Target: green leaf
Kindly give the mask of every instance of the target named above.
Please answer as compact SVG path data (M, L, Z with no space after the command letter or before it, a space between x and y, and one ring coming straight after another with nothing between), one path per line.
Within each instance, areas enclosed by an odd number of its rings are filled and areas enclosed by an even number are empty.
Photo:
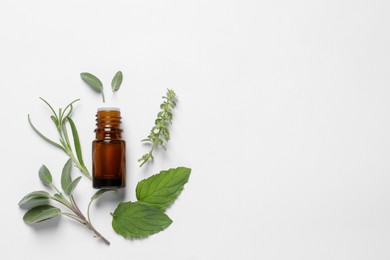
M60 209L50 205L43 205L34 208L25 213L23 219L26 224L33 224L59 216L61 214L61 210Z
M158 174L152 176L139 182L136 188L136 196L138 200L144 203L157 208L162 209L166 209L178 196L183 189L184 186L188 181L191 169L183 167L179 167L174 169L170 169L166 171L162 171Z
M118 91L120 87L123 80L123 75L121 71L118 71L113 78L111 83L112 89L113 93L114 92Z
M69 117L67 117L67 119L71 127L73 138L75 148L77 157L80 164L82 166L85 168L84 162L83 162L81 146L79 137L77 129L75 124L73 120Z
M79 177L72 181L69 186L66 192L67 195L71 195L74 189L75 189L79 182L81 178L81 176L79 176Z
M39 177L42 182L47 185L50 185L52 182L52 177L50 172L45 165L42 165L40 169L39 170Z
M28 115L28 121L30 125L36 134L46 141L47 142L64 151L65 152L66 152L64 148L59 144L51 140L45 136L36 128L35 127L32 123L30 117L30 115Z
M26 195L22 198L18 204L21 207L28 207L32 205L34 205L34 207L40 205L44 205L48 203L50 195L46 192L44 191L35 191Z
M113 229L119 234L127 238L142 238L156 233L163 230L169 226L173 222L170 218L160 210L139 202L127 202L123 203L120 203L112 215L113 216L112 225Z
M61 180L61 186L65 193L67 193L68 188L72 181L71 176L72 163L72 159L69 159L65 164L63 167L62 171Z
M96 91L99 93L102 93L103 89L103 85L101 81L95 76L90 73L88 73L84 72L86 73L81 73L80 75L83 81L85 82Z
M98 199L100 196L106 192L110 192L117 193L117 190L115 189L102 189L98 190L91 198L91 201Z
M55 118L59 118L58 117L55 111L52 106L47 102L49 101L47 101L41 97L38 98L41 99L49 108L53 113L53 116L54 114Z

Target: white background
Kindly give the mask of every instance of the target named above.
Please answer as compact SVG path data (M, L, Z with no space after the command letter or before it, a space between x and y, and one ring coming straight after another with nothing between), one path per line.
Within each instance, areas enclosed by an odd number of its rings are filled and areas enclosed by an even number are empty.
M233 0L159 1L84 1L0 0L1 177L1 194L0 253L2 259L82 259L79 255L91 259L390 259L390 15L390 3L384 0L284 1ZM80 80L79 72L88 71L99 76L105 84L107 98L121 107L128 150L128 186L121 198L108 195L92 207L92 219L97 229L113 243L108 247L96 240L88 230L64 217L31 227L23 224L23 211L16 204L27 192L44 189L37 176L38 168L45 163L58 183L61 169L67 158L64 153L45 143L34 134L27 122L29 112L35 124L50 137L56 138L49 111L37 97L45 97L56 107L63 107L74 98L81 98L73 117L78 126L86 161L89 166L96 108L102 105L100 97ZM177 201L166 213L175 221L167 230L143 240L126 240L112 231L110 214L120 200L134 200L135 185L140 180L165 168L187 166L193 169L189 183ZM139 142L149 133L166 88L174 88L181 99L174 115L168 152L157 151L155 162L140 170L136 161L148 149ZM88 180L84 178L74 194L84 211L93 192ZM124 84L112 99L109 83L118 69L124 72ZM74 168L73 177L81 174Z

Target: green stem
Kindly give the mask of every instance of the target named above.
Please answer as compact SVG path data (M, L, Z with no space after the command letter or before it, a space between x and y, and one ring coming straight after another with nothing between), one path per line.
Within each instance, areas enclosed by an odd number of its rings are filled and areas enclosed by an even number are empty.
M142 167L151 157L153 161L153 156L152 154L155 148L157 147L158 143L159 142L153 142L153 145L150 151L149 152L150 156L142 162L140 166L138 167ZM161 132L161 128L158 133L158 136L160 136Z
M71 203L64 198L61 193L59 194L60 198L58 198L54 196L50 196L50 199L52 199L60 203L65 206L69 209L73 211L74 209Z
M73 219L84 225L86 225L86 222L84 220L77 216L69 213L62 212L61 214L68 217Z
M74 155L72 151L71 150L68 154L67 152L68 155L72 160L75 165L86 177L90 179L92 178L90 173L89 173L88 169L87 169L81 165Z
M62 194L61 193L57 187L52 183L50 184L53 189L55 189L58 194Z
M110 245L110 242L95 229L89 220L87 220L78 207L72 195L70 195L70 200L74 208L73 212L81 219L85 221L85 225L95 234L95 236L102 240L106 245ZM88 211L89 213L89 210Z
M92 223L90 219L90 207L93 201L94 200L91 200L88 205L87 214L88 221L92 226Z

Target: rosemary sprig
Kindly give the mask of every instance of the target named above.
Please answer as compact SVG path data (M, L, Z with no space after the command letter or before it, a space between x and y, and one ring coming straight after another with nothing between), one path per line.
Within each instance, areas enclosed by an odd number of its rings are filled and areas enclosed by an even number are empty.
M157 114L157 118L155 121L155 126L152 128L150 133L146 139L141 140L141 142L147 142L152 144L150 151L142 156L137 162L141 162L140 167L141 167L150 159L154 160L153 152L159 145L166 151L166 143L170 138L168 127L168 123L172 123L172 114L171 110L176 106L177 97L175 91L167 88L166 96L163 96L164 102L160 105L161 111Z
M55 125L59 135L59 139L60 143L54 141L50 139L41 133L33 124L31 120L30 115L28 115L28 120L30 125L35 132L43 139L49 143L62 150L71 158L75 166L87 177L91 180L91 176L88 170L83 161L80 142L76 126L71 118L71 114L73 110L73 104L80 100L78 99L73 101L63 109L59 109L57 114L51 105L44 99L40 97L40 98L49 108L52 112L51 118ZM72 132L74 147L76 151L76 155L74 154L70 140L68 134L66 123L69 123Z

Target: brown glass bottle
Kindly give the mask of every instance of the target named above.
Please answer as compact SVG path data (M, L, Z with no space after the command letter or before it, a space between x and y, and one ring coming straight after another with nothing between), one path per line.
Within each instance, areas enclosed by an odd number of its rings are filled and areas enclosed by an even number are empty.
M119 109L115 108L99 108L96 117L96 140L93 141L92 146L93 179L93 188L120 188L125 187L125 172L126 166L125 157L125 141L120 138L122 138L121 119L121 114Z

